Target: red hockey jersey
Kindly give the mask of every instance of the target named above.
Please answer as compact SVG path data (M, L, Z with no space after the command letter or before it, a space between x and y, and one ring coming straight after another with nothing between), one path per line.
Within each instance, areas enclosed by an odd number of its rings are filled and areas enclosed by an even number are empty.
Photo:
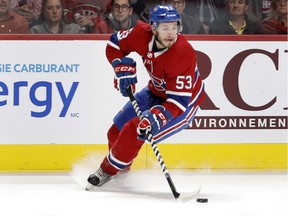
M162 105L166 107L172 114L175 117L181 114L185 111L187 106L197 106L202 101L204 89L204 85L201 78L197 67L195 50L183 36L179 33L175 43L169 49L153 52L153 45L155 42L155 38L150 28L150 24L140 22L133 28L125 31L121 31L112 35L106 47L106 55L109 62L111 63L114 59L126 56L131 52L136 52L141 56L145 67L150 77L148 85L149 89L156 95L166 100Z

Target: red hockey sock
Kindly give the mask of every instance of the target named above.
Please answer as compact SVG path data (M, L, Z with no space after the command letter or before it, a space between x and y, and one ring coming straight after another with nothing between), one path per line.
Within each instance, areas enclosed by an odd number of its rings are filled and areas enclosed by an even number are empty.
M142 140L138 140L138 135L136 129L139 122L139 118L136 117L128 122L124 126L119 134L118 138L113 144L108 156L104 159L100 167L104 170L103 171L111 175L115 175L118 171L123 169L128 166L130 166L134 159L138 154L139 151L144 143L144 141Z

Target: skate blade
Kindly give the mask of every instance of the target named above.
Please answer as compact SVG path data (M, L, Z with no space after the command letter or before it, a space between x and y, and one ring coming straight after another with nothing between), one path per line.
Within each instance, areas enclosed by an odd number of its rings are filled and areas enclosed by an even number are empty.
M116 179L112 178L110 180L99 186L96 186L88 182L85 188L86 191L99 191L103 190L109 186L109 184L115 180Z
M101 191L105 188L102 186L96 186L90 183L87 183L87 185L85 189L85 191L89 191L92 192L95 191L93 192L97 191Z
M85 188L86 191L91 191L95 189L97 187L89 183L87 183L87 186Z

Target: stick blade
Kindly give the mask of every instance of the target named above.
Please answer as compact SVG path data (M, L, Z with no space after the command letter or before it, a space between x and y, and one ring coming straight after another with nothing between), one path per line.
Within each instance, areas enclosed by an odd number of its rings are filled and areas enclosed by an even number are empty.
M201 188L199 188L195 190L190 193L181 193L179 197L177 199L178 201L185 202L192 201L190 200L196 199L199 194L201 190Z

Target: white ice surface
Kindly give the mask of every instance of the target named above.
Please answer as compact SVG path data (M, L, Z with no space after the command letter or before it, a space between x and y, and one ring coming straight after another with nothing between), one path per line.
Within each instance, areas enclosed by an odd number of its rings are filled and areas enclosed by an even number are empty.
M175 200L161 169L131 171L125 178L120 178L108 183L101 191L85 191L86 181L91 169L82 166L75 166L71 173L41 174L0 174L0 216L90 216L109 215L129 216L144 215L155 216L159 215L202 216L288 216L288 190L287 173L283 172L271 173L242 173L200 171L196 172L170 170L170 174L179 193L189 193L201 186L200 198L208 198L208 203L197 203L195 199L188 202L180 202Z

